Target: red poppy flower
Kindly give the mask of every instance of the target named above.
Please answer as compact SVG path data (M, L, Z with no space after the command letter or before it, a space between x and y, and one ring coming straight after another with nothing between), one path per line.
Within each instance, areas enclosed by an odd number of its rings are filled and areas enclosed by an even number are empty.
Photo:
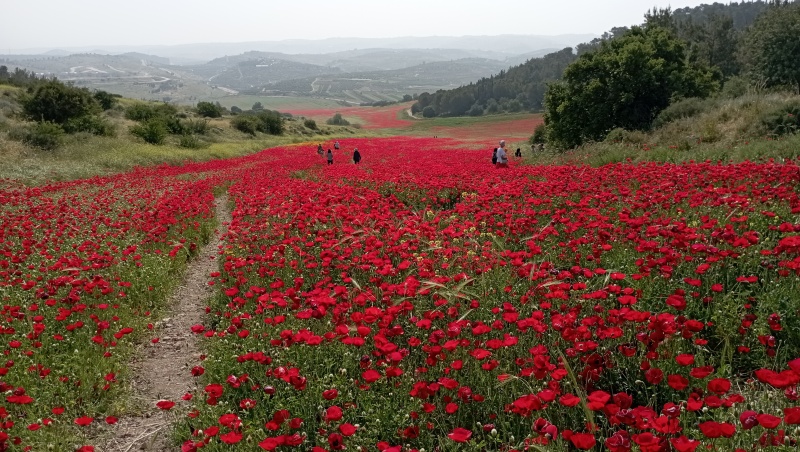
M453 430L452 432L447 435L452 440L460 443L469 441L472 435L472 431L459 427Z

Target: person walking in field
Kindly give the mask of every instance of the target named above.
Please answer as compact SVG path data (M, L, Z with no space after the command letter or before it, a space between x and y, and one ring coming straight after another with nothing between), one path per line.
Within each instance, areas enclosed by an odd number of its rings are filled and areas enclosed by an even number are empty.
M493 151L492 159L492 163L494 166L497 162L497 154L498 148L494 148Z
M338 141L337 140L334 144L334 148L335 150L339 150L340 149L340 145Z
M321 144L318 144L318 146L317 151L318 155L323 156L324 152L324 150Z
M502 140L499 142L500 146L497 150L497 157L496 168L508 168L508 158L505 150L506 140Z
M327 163L328 165L332 165L333 163L333 154L331 150L332 149L328 149L327 154Z
M354 149L353 158L353 162L357 165L360 163L361 159L361 155L357 148Z
M521 158L522 156L521 148L518 147L515 153L515 157Z

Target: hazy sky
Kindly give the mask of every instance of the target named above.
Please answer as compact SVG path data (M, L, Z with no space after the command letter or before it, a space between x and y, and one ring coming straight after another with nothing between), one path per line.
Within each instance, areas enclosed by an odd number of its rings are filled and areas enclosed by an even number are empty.
M548 35L578 33L600 34L612 27L641 23L644 12L653 6L680 8L715 1L687 0L347 0L43 0L2 0L0 24L0 54L14 49L117 45L163 45L211 42L236 42L300 38L313 39L337 37L459 36L470 35L530 34Z

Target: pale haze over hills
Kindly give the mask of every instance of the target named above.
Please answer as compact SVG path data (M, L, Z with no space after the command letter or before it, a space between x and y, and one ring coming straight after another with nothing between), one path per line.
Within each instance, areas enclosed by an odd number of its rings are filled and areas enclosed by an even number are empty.
M80 0L76 3L57 0L4 1L0 30L0 54L40 53L53 49L147 51L149 46L170 46L199 43L252 43L264 41L284 41L283 48L262 49L237 47L225 50L223 54L235 54L245 50L266 50L293 53L308 53L307 46L298 46L297 39L426 37L431 36L570 35L597 35L615 26L640 23L645 10L653 6L677 8L702 4L701 0L566 0L559 1L523 0L406 0L399 2L379 2L360 0L305 0L301 2L238 0L215 2L207 0L142 0L133 3L102 0ZM317 48L314 53L353 49L351 43L324 40L326 48ZM423 45L413 44L415 48L452 47L423 38ZM376 43L368 47L393 47ZM525 53L516 48L509 53Z

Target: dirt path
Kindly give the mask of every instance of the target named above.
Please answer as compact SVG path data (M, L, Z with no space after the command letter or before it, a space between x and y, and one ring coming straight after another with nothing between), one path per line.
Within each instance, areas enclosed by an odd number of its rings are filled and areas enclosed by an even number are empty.
M215 201L215 211L219 230L200 251L196 258L189 264L183 282L171 297L171 307L167 316L156 325L155 336L161 339L155 344L148 342L142 351L138 360L131 364L133 379L132 383L135 403L140 412L139 416L123 418L108 431L105 446L98 447L98 452L120 452L143 451L162 452L170 450L169 443L170 428L175 416L183 415L181 408L184 403L182 396L195 388L189 369L200 363L196 336L191 331L191 326L201 322L208 297L214 292L208 284L209 274L217 269L217 259L221 238L232 218L227 206L227 195L221 195ZM163 411L156 407L158 400L169 400L177 403L171 411Z

